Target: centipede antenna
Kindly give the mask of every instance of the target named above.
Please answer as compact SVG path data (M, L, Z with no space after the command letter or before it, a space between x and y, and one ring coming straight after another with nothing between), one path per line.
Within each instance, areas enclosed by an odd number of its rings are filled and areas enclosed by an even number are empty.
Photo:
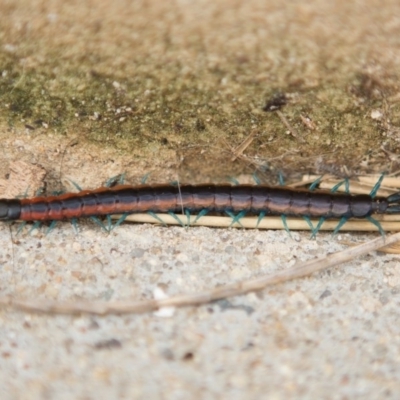
M288 226L287 223L286 215L282 214L281 217L282 222L285 230L288 234L291 239L292 237L292 236Z
M50 234L53 229L54 231L55 225L56 227L57 222L56 220L52 220L46 232L46 235Z
M317 238L316 237L316 235L320 229L322 225L325 221L326 219L324 217L320 217L320 218L317 225L313 230L311 237L311 239Z
M112 229L114 229L123 223L129 214L130 213L123 213L121 216L113 226Z
M261 185L261 181L256 172L254 172L252 176L253 179L256 185Z
M164 226L166 226L166 223L153 212L152 211L148 211L147 213L159 222Z
M239 214L235 215L230 211L225 211L226 214L232 218L232 223L231 221L230 227L237 223L243 228L243 226L240 221L240 219L244 217L246 215L247 211L243 210L244 211L239 212Z
M396 203L398 203L400 200L400 192L397 192L387 197L387 199L386 199L389 204ZM397 212L396 210L395 212Z
M378 180L372 189L370 193L370 197L373 198L375 197L380 187L384 177L384 173L383 173ZM388 200L390 203L390 200L389 200L391 196L389 196Z
M141 179L141 184L144 184L142 185L146 184L147 180L151 173L152 172L149 172L145 174Z
M193 223L194 224L202 217L206 215L207 214L209 210L206 208L205 208L201 210L196 217Z
M171 211L169 211L168 214L173 218L183 227L185 227L185 225L176 214Z
M258 217L256 225L256 227L257 229L259 225L262 220L266 215L266 212L265 211L261 211Z
M398 206L391 206L387 208L385 212L388 214L400 214L400 205L396 205Z
M385 233L381 225L377 220L370 216L367 216L366 219L370 222L377 227L382 237L385 237Z
M313 182L311 184L309 187L310 192L311 191L314 191L319 184L320 184L322 178L321 176L319 177Z
M346 217L342 217L339 222L335 229L334 230L332 234L334 236L338 233L342 226L347 222L348 218Z

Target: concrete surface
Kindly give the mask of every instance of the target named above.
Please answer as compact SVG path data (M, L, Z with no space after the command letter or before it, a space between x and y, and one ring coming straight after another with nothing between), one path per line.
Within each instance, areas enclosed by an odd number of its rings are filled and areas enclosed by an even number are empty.
M261 398L397 398L399 388L400 330L399 326L400 278L397 256L373 254L340 267L257 293L221 301L201 307L178 309L171 316L161 317L153 314L103 317L85 316L75 317L29 314L8 310L1 312L0 375L2 398L108 399L113 398ZM304 260L343 248L339 241L363 241L368 237L343 234L336 240L328 234L319 234L317 240L309 240L306 234L293 233L293 240L285 232L270 232L235 230L165 228L146 225L125 225L108 235L95 226L82 226L79 235L75 235L71 226L66 222L47 235L37 230L32 236L20 235L12 248L8 226L1 226L1 292L24 298L75 299L151 299L157 286L169 295L195 291L289 267L297 260Z

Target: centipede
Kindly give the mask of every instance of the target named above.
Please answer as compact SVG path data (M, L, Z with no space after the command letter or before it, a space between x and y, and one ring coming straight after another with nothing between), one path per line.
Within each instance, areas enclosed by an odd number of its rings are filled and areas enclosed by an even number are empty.
M379 227L379 223L370 216L374 214L400 214L400 192L384 197L375 197L376 188L370 195L311 191L304 189L294 189L286 187L272 187L264 185L219 185L209 184L172 186L174 185L120 185L52 196L20 199L0 199L0 220L5 221L19 220L24 221L53 221L114 214L155 213L188 213L199 212L201 216L210 213L225 213L238 219L246 215L258 215L260 220L268 215L290 216L308 218L318 218L322 221L329 219L341 219L341 225L349 218L368 219Z

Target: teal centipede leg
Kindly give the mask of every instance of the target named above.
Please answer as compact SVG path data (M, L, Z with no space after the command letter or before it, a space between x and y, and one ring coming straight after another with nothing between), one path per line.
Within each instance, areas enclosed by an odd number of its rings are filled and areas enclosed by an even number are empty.
M104 231L109 233L109 231L106 226L102 223L102 221L98 218L94 216L90 216L90 219L94 222L99 226L100 226L103 231L104 229Z
M187 221L186 226L189 227L190 225L190 210L188 209L183 210L185 211L185 214L187 218Z
M34 230L38 229L41 225L42 224L41 221L35 221L28 233L29 234L31 234Z
M17 230L17 235L19 235L25 226L26 226L27 222L28 221L24 221L20 223Z
M285 182L284 177L281 171L279 171L278 178L280 187L281 186L285 186Z
M78 191L82 191L82 188L75 182L71 180L69 180L72 184Z
M256 225L256 227L257 229L259 225L262 220L266 215L266 212L265 211L261 211L258 217Z
M335 229L334 230L332 236L333 234L333 236L337 234L343 225L347 222L348 218L346 217L342 217L339 222Z
M112 232L110 231L114 228L113 227L111 216L112 215L108 214L106 215L107 223L107 231L110 232Z
M317 233L318 233L323 223L324 223L326 219L323 217L322 216L319 220L319 221L316 227L315 227L311 236L311 238L315 238Z
M147 180L151 173L152 172L149 172L147 173L143 176L141 180L141 184L144 184L142 185L146 184Z
M374 198L376 195L379 189L384 178L384 174L381 174L380 178L378 180L372 189L369 195L370 195L371 198Z
M246 215L247 211L243 211L239 212L239 214L235 215L231 212L229 211L225 211L227 215L231 217L232 219L232 223L231 221L230 227L237 223L243 228L243 226L240 221L240 219L244 217Z
M285 230L288 234L290 237L291 239L292 237L292 236L288 226L287 223L286 215L282 214L281 217L282 222Z
M129 214L127 213L123 213L119 219L117 221L112 227L112 229L114 229L123 223L126 219Z
M122 185L125 181L125 173L123 173L114 176L108 179L105 183L105 187L109 187L107 188L117 185L115 184L119 184Z
M55 227L57 223L57 221L56 220L52 220L46 232L46 235L48 235Z
M312 191L314 191L321 181L322 177L318 177L314 182L313 181L309 187L309 190Z
M233 177L229 177L229 181L235 186L239 185L240 184L238 180L237 179Z
M381 235L381 236L385 237L385 233L380 223L376 220L370 216L367 216L366 219L370 222L377 227Z
M170 211L167 213L172 217L183 227L185 227L185 225L176 214Z
M335 185L331 188L331 192L334 193L342 186L343 182L344 181L341 181Z
M257 174L256 173L255 171L252 176L253 179L256 184L257 185L261 185L261 181Z
M199 212L194 221L193 224L195 224L199 219L207 214L209 210L206 208L204 209L203 209Z
M158 221L159 222L164 226L167 226L166 223L153 212L152 211L148 211L147 214L148 214Z
M312 223L310 218L307 216L303 216L303 218L307 223L310 228L311 232L311 237L310 237L311 239L315 238L315 236L317 232L315 232L315 229Z
M75 217L71 219L71 223L73 227L75 234L78 234L78 222L76 217Z

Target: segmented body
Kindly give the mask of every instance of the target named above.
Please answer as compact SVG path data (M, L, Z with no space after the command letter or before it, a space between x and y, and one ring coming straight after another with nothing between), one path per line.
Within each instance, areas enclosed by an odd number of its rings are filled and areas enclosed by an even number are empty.
M387 198L373 198L367 195L357 195L315 192L278 187L270 187L262 185L218 185L204 184L202 185L183 185L179 186L163 185L152 186L148 185L136 186L121 185L113 187L47 197L37 197L29 199L0 199L0 220L17 220L34 221L57 220L122 213L165 212L180 212L184 211L195 212L206 210L210 212L225 212L257 214L331 218L366 218L375 213L400 213L400 195L397 193Z

